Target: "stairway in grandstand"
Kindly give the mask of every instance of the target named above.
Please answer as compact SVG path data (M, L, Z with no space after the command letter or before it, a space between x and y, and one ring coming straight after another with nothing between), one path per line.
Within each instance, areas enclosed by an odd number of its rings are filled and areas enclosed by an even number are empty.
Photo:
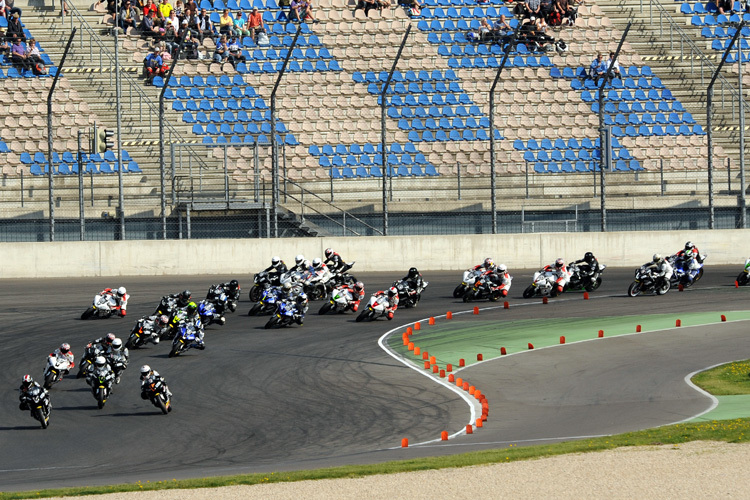
M400 7L372 15L369 19L342 0L322 0L315 5L320 24L306 24L277 96L278 120L276 132L282 144L286 177L317 193L326 194L332 180L340 194L336 203L347 209L371 205L379 199L383 153L398 183L392 206L411 204L417 199L444 200L446 209L476 204L475 196L455 201L456 168L461 165L464 190L486 196L489 172L488 91L502 56L498 46L474 45L465 39L466 30L477 26L482 16L512 15L501 0L477 4L475 0L427 0L421 16L411 20ZM516 208L526 194L526 174L531 176L530 198L545 198L544 206L596 203L589 187L598 165L598 140L595 89L577 73L588 66L596 52L614 50L627 17L617 9L635 9L636 0L626 0L617 8L589 2L580 8L575 26L556 28L551 34L569 44L566 52L533 53L521 46L512 54L500 80L496 96L497 163L503 191L501 208ZM660 195L659 167L678 173L669 189L692 196L705 177L705 120L700 93L688 90L685 75L649 48L650 27L637 23L619 58L625 74L606 89L605 112L615 131L615 172L608 180L613 205L632 206L633 195ZM296 25L287 25L274 0L202 0L212 10L259 5L269 28L270 46L257 48L249 39L242 42L247 61L235 68L228 64L181 60L167 91L166 118L186 143L226 145L232 192L255 183L252 144L260 143L261 179L269 180L270 94ZM60 119L55 151L71 151L72 129L98 123L114 129L114 87L108 65L98 66L81 49L66 61L67 70L58 91ZM123 145L142 173L126 175L126 194L142 200L145 211L157 207L159 175L156 116L144 116L138 105L139 93L123 88ZM59 61L67 31L53 11L27 7L23 19L54 63ZM380 151L379 91L408 23L413 28L388 93L387 152ZM120 64L135 79L152 41L128 35L121 37ZM207 192L220 192L223 187L222 149L198 149ZM46 151L46 145L20 142L17 134L6 157L5 175L11 177L30 167L19 160L21 152ZM46 96L32 82L51 79L17 78L18 89L28 101L40 103ZM104 13L78 9L96 31L104 31L110 21ZM718 133L717 163L733 152L731 133ZM138 80L141 94L155 103L160 87ZM27 109L37 128L45 126L42 105ZM566 198L552 203L548 194L565 186ZM115 175L96 177L107 180L109 195L116 186ZM210 39L199 49L210 56L213 46ZM111 47L112 37L102 34L102 40Z

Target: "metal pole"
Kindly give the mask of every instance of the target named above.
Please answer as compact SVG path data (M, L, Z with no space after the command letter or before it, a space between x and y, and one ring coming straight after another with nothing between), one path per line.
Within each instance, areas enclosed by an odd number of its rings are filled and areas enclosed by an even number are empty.
M381 156L382 176L383 184L382 188L383 218L383 236L388 235L388 189L386 176L393 173L388 170L386 139L386 95L393 75L413 25L409 24L404 34L402 41L392 65L391 69L383 86L380 94L381 106Z
M80 241L85 241L85 223L84 200L83 168L82 155L82 142L81 138L82 134L79 129L77 136L78 143L77 148L78 177L79 191L79 209L80 231Z
M491 176L491 208L492 234L497 234L497 219L496 196L496 161L494 133L495 129L494 122L495 108L494 95L496 87L503 69L505 66L516 38L521 26L520 22L513 33L512 37L506 45L504 51L504 55L489 92L489 113L490 156Z
M279 176L278 153L278 146L276 138L276 93L287 66L290 58L295 47L302 28L301 23L297 28L295 36L289 48L271 93L271 130L272 162L272 200L273 222L273 237L278 237L278 216L279 192Z
M254 200L257 204L260 199L260 173L259 160L258 139L256 135L255 139L254 152Z
M226 144L223 148L223 163L224 183L224 187L225 191L224 195L225 203L228 210L229 207L229 184L228 171L227 160L228 162L227 153L227 148Z
M124 241L126 237L125 230L124 197L122 162L122 158L121 153L122 149L121 142L121 106L120 102L121 96L121 87L119 65L119 11L115 13L114 39L115 76L116 98L116 123L117 145L118 187L119 220L120 228L120 239Z
M70 35L47 97L47 122L48 144L48 184L49 206L49 241L55 241L54 201L54 179L53 150L52 102L52 97L73 39L77 28L73 28Z
M616 62L623 44L632 25L632 21L629 21L622 35L614 55L613 59L610 63L606 73L598 89L599 119L600 151L600 185L601 215L601 231L606 233L607 229L606 196L606 180L605 165L610 163L610 158L605 158L605 152L604 150L605 140L603 94L604 88L611 76L612 68ZM606 155L611 154L607 150Z
M457 163L457 182L458 196L458 200L462 200L461 187L461 167L460 163Z
M732 38L725 51L722 58L715 71L707 88L706 111L707 137L707 155L708 163L707 168L708 179L709 229L714 229L715 219L714 194L713 181L713 144L712 121L713 91L713 87L718 76L733 46L740 35L745 23L744 19L737 28L737 30ZM738 44L738 53L741 47Z
M738 43L737 52L738 50L738 85L740 113L739 116L740 132L739 136L740 186L740 207L741 211L740 218L740 228L746 229L746 189L744 163L744 102L742 84L743 75L742 74L742 58L741 47Z
M167 240L166 203L166 193L165 178L166 174L164 154L164 95L172 75L177 64L187 30L184 30L180 38L176 54L172 61L169 71L165 76L164 83L159 95L159 154L160 176L160 212L162 227L162 239ZM174 161L172 161L172 167L174 170Z

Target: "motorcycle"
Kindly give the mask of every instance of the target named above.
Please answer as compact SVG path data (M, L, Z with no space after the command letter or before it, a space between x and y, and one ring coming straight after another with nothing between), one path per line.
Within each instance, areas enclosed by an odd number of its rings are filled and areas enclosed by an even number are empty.
M234 312L237 307L236 301L232 300L223 289L212 286L206 296L206 300L211 302L219 313L222 314L227 310Z
M707 256L702 256L700 263L697 258L691 260L688 268L685 268L685 263L682 259L678 259L677 255L673 255L667 258L667 260L673 268L673 274L670 283L671 287L676 287L681 284L682 284L684 288L688 288L698 281L704 275L703 262ZM692 280L688 277L697 269L697 273Z
M293 301L285 299L277 301L276 313L273 314L265 325L264 329L269 329L275 327L284 327L293 324L295 320L296 307Z
M557 279L554 273L544 271L543 269L535 273L532 284L525 289L523 293L523 298L530 298L535 296L550 297L554 297L558 295L556 280Z
M153 330L153 327L148 328L146 327L144 317L137 322L131 331L130 336L124 346L129 349L140 348L150 341L155 343L153 339L159 338L160 332Z
M465 292L462 298L463 302L469 302L473 300L482 300L487 299L493 302L497 301L503 297L501 290L497 289L494 283L489 283L491 288L490 289L486 286L489 278L485 276L475 280L474 284ZM511 276L509 280L513 280ZM510 283L507 287L510 288Z
M748 258L745 263L744 269L738 276L736 280L738 285L742 286L747 285L750 281L750 258Z
M469 269L463 272L462 282L454 289L453 293L453 297L456 298L462 297L475 283L478 278L483 274L484 270L480 269Z
M98 376L95 381L92 385L92 393L97 401L97 405L99 409L103 408L111 391L111 383L108 383L105 377Z
M323 305L319 311L319 315L324 315L332 311L338 313L342 313L348 310L350 310L354 302L354 295L348 290L347 285L343 285L336 286L331 292L329 301Z
M172 348L168 356L170 358L175 357L193 347L201 349L204 347L196 343L199 337L196 325L192 323L188 323L181 326L179 332L174 338Z
M320 274L313 272L308 272L302 277L303 289L309 300L321 300L328 296L329 291L332 289L332 285L331 280L333 276L328 273L324 274Z
M341 269L334 273L332 277L327 284L329 293L336 287L342 285L351 285L356 284L357 280L355 276L348 274L348 270L352 268L356 261L352 261L354 262L346 263Z
M211 324L218 324L223 326L226 320L217 309L213 302L207 299L203 299L198 305L198 312L202 324L207 326Z
M263 290L262 294L258 302L249 310L248 315L251 316L271 314L276 310L276 304L279 298L280 288L273 286Z
M594 291L599 288L602 282L602 273L606 266L600 264L598 271L589 273L590 266L580 266L570 263L567 268L571 275L570 280L565 290L584 290L589 292Z
M113 296L108 294L96 294L93 300L92 306L85 310L81 315L81 319L84 320L95 317L100 318L108 318L114 315L121 316L120 311L120 307Z
M158 316L165 315L171 319L173 315L178 308L177 299L169 296L163 296L153 315Z
M127 368L127 359L122 356L113 356L111 355L106 357L107 360L114 373L115 377L115 383L119 384L121 375L123 371Z
M356 318L356 322L360 322L366 319L369 320L373 320L385 315L390 320L391 318L387 315L389 304L388 298L385 294L380 296L372 295L366 308L364 308Z
M418 303L421 298L421 294L428 285L428 281L422 281L422 286L420 286L415 289L410 286L407 279L393 282L392 286L397 289L399 296L399 304L402 305L406 308L410 308L417 307Z
M65 374L67 374L71 367L68 361L53 355L47 357L47 365L44 372L44 382L43 387L48 390L56 383L62 380Z
M166 414L172 410L171 403L171 399L168 392L168 387L160 379L158 381L151 383L146 389L149 399L153 405L159 408L163 414Z
M635 271L635 279L628 289L628 295L634 297L642 293L654 293L658 295L666 294L671 289L671 282L668 280L663 280L661 285L657 285L657 277L654 276L649 268L650 267L650 263L643 265Z
M32 417L38 420L43 430L48 428L51 411L51 406L46 395L40 387L34 385L24 394L24 401L30 411Z
M105 351L101 344L95 344L89 343L84 350L83 356L81 359L78 372L76 378L81 378L87 375L94 369L94 361L99 355L104 355Z
M187 311L186 307L184 308L178 308L173 314L171 318L167 328L165 328L161 335L160 340L172 340L179 332L181 328L185 325L187 316Z
M253 279L254 283L249 292L249 298L251 302L257 302L259 301L263 291L264 290L274 285L272 278L267 271L262 271L255 274Z

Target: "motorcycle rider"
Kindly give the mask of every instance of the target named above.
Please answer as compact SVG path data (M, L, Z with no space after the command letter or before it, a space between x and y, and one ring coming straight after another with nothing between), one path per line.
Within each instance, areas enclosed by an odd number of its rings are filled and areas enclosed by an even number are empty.
M279 299L293 302L295 306L294 320L300 325L303 325L305 315L308 309L308 297L304 292L302 286L293 286L290 282L286 282L282 285Z
M511 284L512 279L507 271L507 266L504 264L500 264L492 271L485 273L486 278L485 286L486 291L491 294L494 291L499 291L502 297L507 297Z
M363 300L365 295L364 284L358 281L352 285L346 285L343 289L347 291L351 294L352 298L351 309L353 312L357 312L360 304L361 300Z
M578 266L578 271L582 278L585 277L591 277L595 274L602 271L598 261L592 252L586 252L583 258L572 263L571 262L571 266Z
M170 309L170 303L174 301L174 308L185 308L190 301L192 295L190 291L187 289L181 292L164 296L163 296L159 305L153 315L172 314L176 311Z
M42 402L45 407L45 413L48 414L51 409L51 404L48 391L44 389L41 385L35 382L32 376L27 374L22 377L22 382L19 388L19 408L21 411L30 410L28 392L32 387L36 387L40 389L42 397Z
M179 326L180 319L184 320L186 327L190 322L194 325L196 333L196 344L194 347L201 350L205 349L203 324L200 319L200 315L198 313L198 305L194 302L189 302L184 311L184 315L180 314L175 315L172 325L175 327Z
M219 312L223 312L229 302L238 302L240 295L240 287L237 280L231 280L230 282L211 285L207 293L206 299L214 303ZM221 301L220 296L225 293L226 298L226 302Z
M118 338L115 338L110 347L104 355L114 373L115 379L115 384L119 384L121 379L121 374L127 367L129 359L129 350L123 346L122 340Z
M145 335L149 335L148 341L158 344L160 340L160 336L165 332L169 322L169 317L165 315L153 315L139 319L134 329L139 328Z
M149 399L149 390L152 383L161 382L164 390L171 400L172 395L164 379L157 371L152 369L149 365L143 365L140 370L141 390L141 397L144 401ZM171 404L168 410L171 411Z
M48 356L56 358L55 365L62 371L63 376L68 374L70 369L76 366L75 365L74 360L75 358L68 343L62 343L59 348Z
M399 302L399 297L397 289L394 287L390 287L387 291L383 291L383 290L375 292L374 297L381 297L386 296L388 300L388 306L386 306L387 316L389 320L393 320L394 312L397 310Z
M79 378L87 374L90 370L85 362L89 360L94 361L96 357L105 353L108 351L112 343L116 338L115 334L109 333L105 336L97 339L87 344L82 359L81 357L80 369L77 378Z
M654 280L656 288L660 288L666 285L673 275L673 268L667 260L663 258L661 254L657 253L653 255L652 262L644 264Z
M295 265L289 270L296 273L304 273L310 270L310 262L305 259L304 255L300 254L295 257Z
M424 281L421 275L416 267L411 267L408 272L407 276L403 277L401 281L405 282L409 286L411 290L419 290L425 287L427 282Z
M562 258L558 258L553 265L548 265L543 268L543 272L552 274L555 278L556 283L557 287L557 293L562 293L564 289L567 285L570 279L570 275L568 271Z
M477 265L472 268L472 270L477 271L485 271L483 272L494 270L495 266L493 259L488 257L482 263Z
M277 286L280 284L280 279L282 275L288 271L286 264L277 256L273 256L271 260L271 265L263 271L268 274L269 279L272 285Z
M114 383L115 377L114 372L104 356L97 356L94 362L94 369L87 373L86 378L86 382L93 388L102 379L108 390L111 393L113 381Z
M344 272L347 265L338 253L331 248L328 248L324 250L325 259L323 262L328 268L331 273L335 274Z
M698 263L702 263L706 256L701 255L698 249L691 241L687 241L683 249L679 251L674 255L675 259L674 258L675 265L680 267L685 271L685 275L691 283L700 270L691 268L694 260Z
M114 304L115 306L113 314L117 314L121 317L126 316L127 312L126 310L129 297L125 287L120 287L116 289L107 288L100 292L100 295L107 297L109 302Z

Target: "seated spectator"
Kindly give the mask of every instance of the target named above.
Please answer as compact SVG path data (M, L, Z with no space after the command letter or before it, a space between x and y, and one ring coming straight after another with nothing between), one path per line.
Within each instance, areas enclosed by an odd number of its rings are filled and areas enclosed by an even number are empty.
M231 35L232 29L234 24L232 18L229 13L229 9L224 9L224 10L220 18L219 33L220 35L229 36Z
M168 38L170 36L176 38L178 32L180 28L180 22L176 15L174 9L170 14L165 20L164 26L165 30L165 34Z
M731 15L733 8L733 0L716 0L716 6L719 14L723 14L728 16Z
M359 9L363 9L366 17L370 16L369 15L369 11L375 8L380 8L378 0L359 0L353 12Z
M195 30L194 36L199 39L202 44L205 37L212 37L215 33L212 26L209 15L206 9L201 9L200 14L194 17L195 22L191 29Z
M23 27L20 21L20 16L16 11L11 17L8 21L8 26L5 34L6 38L10 39L17 38L21 41L25 40L25 36L23 31Z
M318 22L314 17L312 11L312 7L308 0L292 0L290 7L288 19L291 21L304 22L308 19L312 19L314 23Z
M228 43L229 53L227 60L236 68L237 63L246 61L245 57L241 52L241 48L237 38L233 37Z
M550 14L553 10L554 6L553 4L553 0L540 0L539 5L539 13L537 17L541 17L546 20Z
M148 83L151 84L155 76L159 76L163 77L166 73L168 67L164 64L161 56L159 46L153 48L153 52L144 58L144 72Z
M162 0L162 3L158 5L158 9L159 13L157 17L161 22L161 27L166 28L165 23L174 9L168 0Z
M185 15L186 17L190 17L195 16L198 12L198 6L195 0L189 0L185 2Z
M152 37L161 38L164 34L164 28L159 27L155 24L156 14L156 10L150 9L148 15L144 17L140 25L140 29L142 36L147 37Z
M511 41L510 40L514 30L509 23L505 15L501 15L499 20L495 22L492 28L492 32L493 42L504 45Z
M228 59L229 55L229 48L226 35L222 35L219 41L216 45L215 51L213 55L213 61L219 63L223 63Z
M26 51L26 57L30 64L35 64L42 61L40 50L32 36L27 42Z
M107 5L106 8L107 12L112 15L115 15L117 11L117 0L106 0Z
M265 32L265 25L263 21L262 16L257 7L254 7L251 14L248 16L248 20L247 25L250 32L250 35L255 43L257 43L257 35L262 32Z
M492 27L489 22L487 18L482 18L480 22L480 26L478 34L479 36L479 41L487 43L492 41L493 37Z
M20 17L22 14L22 10L15 6L15 0L5 0L5 17L12 17L12 15L17 13Z
M245 18L240 11L233 21L233 29L234 35L240 39L245 36L250 36L250 31L247 26Z
M11 60L12 64L23 70L31 68L31 63L28 58L26 54L26 49L23 43L19 37L15 37L11 46Z
M615 78L621 78L621 73L620 69L619 62L614 59L614 52L610 52L609 58L605 63L605 71L608 71L608 77L610 81Z
M4 0L0 0L0 17L6 17L7 19L7 14L6 7L7 9L6 1Z
M182 54L184 54L184 57L188 59L198 59L198 44L193 37L192 32L189 27L188 21L186 18L182 23L182 29L178 36L183 37L183 31L185 31L182 49ZM177 49L176 44L173 47L173 49Z
M132 6L130 0L125 0L122 10L120 12L119 19L118 19L120 28L124 31L131 27L135 28L135 23L136 19L135 14L135 10Z
M0 37L0 54L6 55L9 59L10 57L11 46L6 39Z
M588 76L596 82L605 75L606 69L606 64L601 53L598 53L596 58L593 61L590 66Z
M151 11L152 12L156 13L158 7L154 4L153 0L146 0L142 10L142 15L144 19L150 16Z

